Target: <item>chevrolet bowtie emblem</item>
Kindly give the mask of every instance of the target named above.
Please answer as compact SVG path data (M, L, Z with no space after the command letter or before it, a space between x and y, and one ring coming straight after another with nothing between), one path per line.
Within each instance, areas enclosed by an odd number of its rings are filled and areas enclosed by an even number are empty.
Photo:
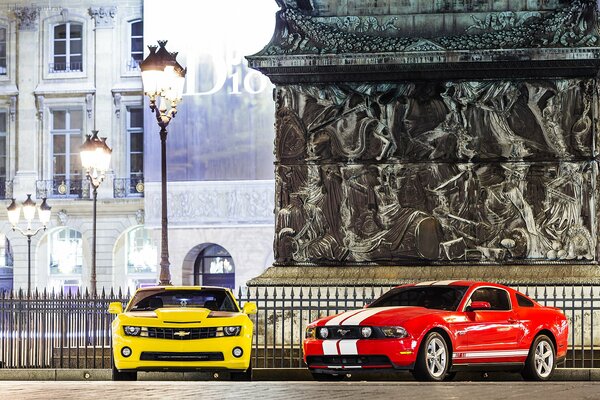
M190 332L188 331L178 331L174 333L175 336L179 336L182 337L190 335Z
M344 336L349 332L351 331L348 329L338 329L337 332L342 336Z

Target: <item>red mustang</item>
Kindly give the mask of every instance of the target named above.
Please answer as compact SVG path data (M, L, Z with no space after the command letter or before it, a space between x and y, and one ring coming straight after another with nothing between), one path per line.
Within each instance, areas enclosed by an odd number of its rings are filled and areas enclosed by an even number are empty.
M524 295L506 286L491 283L462 281L437 281L402 286L392 289L364 308L317 320L308 325L303 345L304 359L315 379L342 379L346 374L369 369L409 369L417 379L432 381L452 379L456 371L470 369L485 371L497 370L520 371L526 380L548 380L552 375L556 364L565 358L567 350L568 321L560 309L543 306Z

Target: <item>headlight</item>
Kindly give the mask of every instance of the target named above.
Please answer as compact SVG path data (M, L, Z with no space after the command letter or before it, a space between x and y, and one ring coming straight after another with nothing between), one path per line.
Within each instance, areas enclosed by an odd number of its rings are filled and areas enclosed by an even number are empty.
M323 327L318 330L320 338L325 339L327 339L329 332L328 328Z
M370 327L362 327L361 330L361 335L365 338L369 338L372 334L372 328Z
M241 328L240 326L227 326L223 328L223 332L225 336L236 336L240 334Z
M381 330L384 336L386 337L399 338L403 338L408 337L408 333L407 332L404 328L397 326L395 327L382 327Z
M141 328L140 327L132 326L124 326L124 329L125 335L132 336L139 336L141 332Z
M305 338L315 338L316 330L314 327L307 327L305 333Z

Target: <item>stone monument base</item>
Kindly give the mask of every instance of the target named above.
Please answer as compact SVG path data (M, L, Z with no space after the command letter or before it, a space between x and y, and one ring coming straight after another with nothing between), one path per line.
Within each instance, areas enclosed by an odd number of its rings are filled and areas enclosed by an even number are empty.
M600 284L600 267L596 264L541 264L539 265L511 265L507 266L487 265L386 266L273 266L269 268L259 276L247 282L247 286L349 286L394 285L424 281L449 280L476 280L510 284L536 285L557 285Z

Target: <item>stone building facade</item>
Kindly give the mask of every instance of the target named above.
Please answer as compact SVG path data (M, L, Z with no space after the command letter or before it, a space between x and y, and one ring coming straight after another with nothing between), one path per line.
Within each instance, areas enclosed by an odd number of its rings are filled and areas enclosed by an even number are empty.
M35 201L47 197L52 210L52 218L47 230L33 236L31 262L32 288L40 290L72 291L88 289L91 275L92 205L89 186L79 160L79 146L92 130L98 130L113 150L110 170L98 190L97 217L97 290L115 288L132 289L157 282L160 234L159 182L147 182L144 178L144 162L148 163L147 141L159 142L158 131L144 105L143 89L138 65L144 56L144 7L159 7L158 3L139 0L66 0L41 4L18 0L0 5L0 164L1 194L5 208L13 197L20 205L30 193ZM180 182L169 186L170 250L172 280L174 284L203 283L202 271L198 271L203 251L217 244L212 260L234 264L235 271L228 280L230 286L240 286L271 263L272 197L262 201L270 211L268 218L251 216L252 210L213 217L215 210L206 210L208 218L204 218L197 212L192 215L185 210L200 210L219 184L225 192L237 194L242 202L242 184L212 182L193 192L198 196L190 201L189 187L199 188L199 183ZM28 267L27 239L11 228L5 212L0 212L0 228L4 257L0 270L0 290L26 288ZM273 192L271 181L266 190L260 181L261 195ZM187 203L178 202L187 189ZM40 226L36 215L33 228ZM245 190L251 195L254 189Z
M598 259L598 67L600 63L600 39L597 3L591 0L561 1L362 1L280 0L274 39L260 52L248 57L251 66L266 74L276 85L276 191L275 265L254 283L298 282L294 275L302 274L308 282L317 279L348 284L407 279L481 278L494 280L563 282L596 279Z

